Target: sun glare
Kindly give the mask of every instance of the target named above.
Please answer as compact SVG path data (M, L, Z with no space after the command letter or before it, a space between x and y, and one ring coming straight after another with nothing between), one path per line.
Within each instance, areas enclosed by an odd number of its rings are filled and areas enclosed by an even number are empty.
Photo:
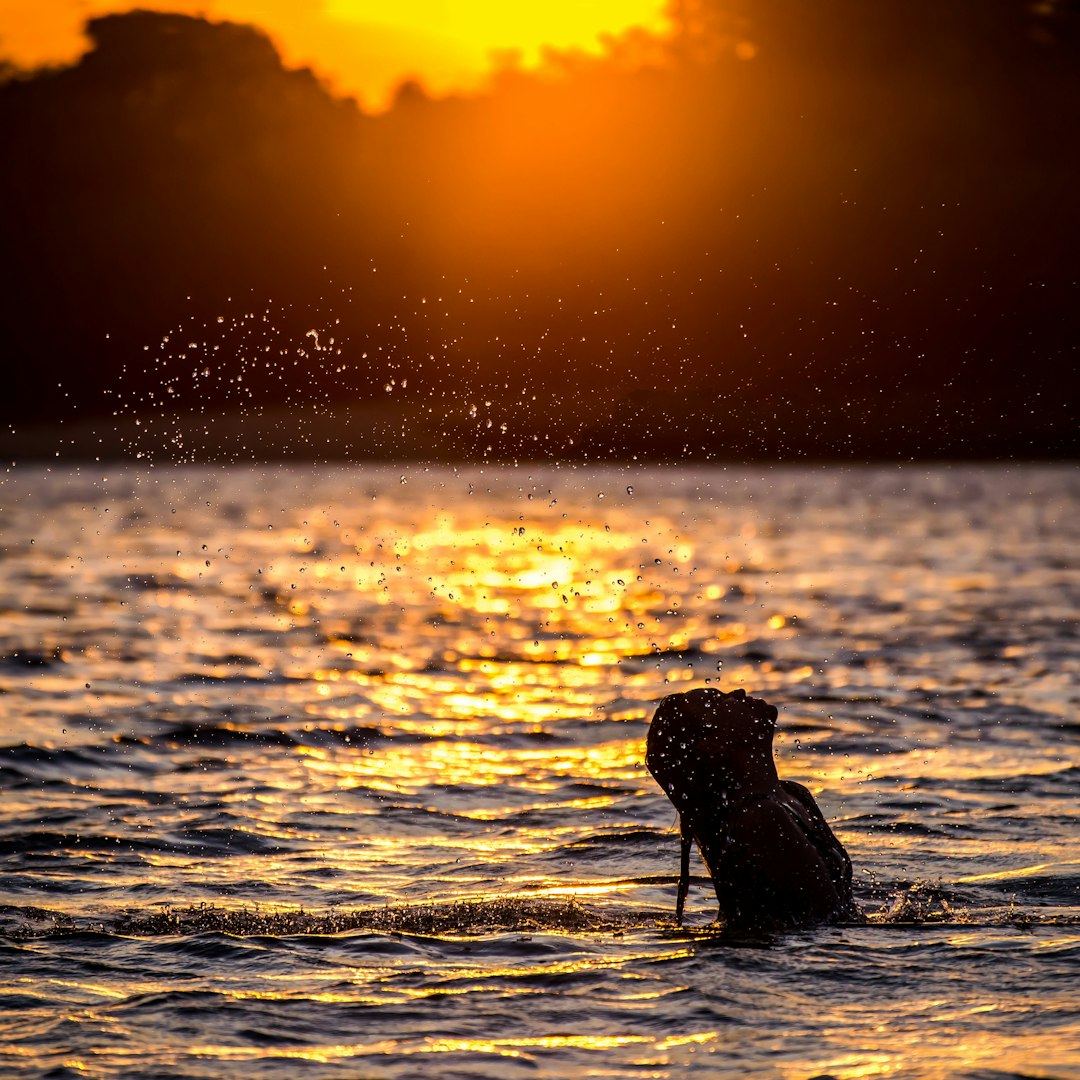
M536 60L544 48L599 50L604 35L616 34L636 25L658 32L667 24L662 11L665 5L654 0L545 0L508 4L482 0L459 0L451 5L441 0L417 0L409 5L389 7L378 0L330 0L325 9L328 18L363 24L390 26L422 36L434 35L444 37L469 52L520 51L525 62Z
M588 2L553 0L505 4L482 0L464 0L451 4L438 0L419 0L406 6L392 8L376 0L329 0L325 9L326 19L338 24L346 34L351 30L381 38L389 34L397 43L399 69L395 84L405 77L415 77L434 95L471 90L482 84L493 70L509 64L531 69L541 65L547 50L578 50L594 54L602 53L605 38L637 26L658 35L667 32L664 0L595 0ZM383 95L394 87L383 86Z

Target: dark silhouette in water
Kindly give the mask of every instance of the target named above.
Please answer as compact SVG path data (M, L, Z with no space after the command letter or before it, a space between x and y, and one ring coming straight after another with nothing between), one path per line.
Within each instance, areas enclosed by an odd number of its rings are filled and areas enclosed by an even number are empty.
M720 915L728 927L744 929L775 929L862 918L851 892L851 860L829 827L810 792L798 783L778 779L771 749L778 710L740 689L730 693L708 688L670 695L660 702L648 732L646 764L680 814L681 864L675 917L681 922L688 887L690 844L695 841L714 883Z

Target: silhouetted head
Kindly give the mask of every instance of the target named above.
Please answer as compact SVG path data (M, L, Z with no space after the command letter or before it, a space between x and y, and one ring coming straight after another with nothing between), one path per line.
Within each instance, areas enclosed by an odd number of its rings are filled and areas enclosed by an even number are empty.
M702 688L666 696L656 709L647 737L646 766L682 814L704 799L723 801L735 790L751 791L777 783L772 756L772 742L778 713L775 707L738 689L728 694L713 688Z

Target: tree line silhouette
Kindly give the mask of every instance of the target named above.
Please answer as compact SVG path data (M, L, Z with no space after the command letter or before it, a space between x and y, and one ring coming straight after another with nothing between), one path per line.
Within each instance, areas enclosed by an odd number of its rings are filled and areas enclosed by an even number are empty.
M268 39L254 27L138 11L89 21L89 52L71 68L13 73L0 88L6 286L0 295L0 330L9 378L3 404L5 428L50 420L314 409L316 417L363 406L403 409L397 449L410 447L410 424L462 454L605 456L1062 456L1076 453L1074 399L1080 320L1077 177L1080 173L1080 21L1074 4L1027 5L1017 0L674 0L670 38L631 32L610 40L603 58L553 52L540 73L505 64L485 93L432 101L418 82L403 84L389 112L373 116L330 92L311 71L286 70Z

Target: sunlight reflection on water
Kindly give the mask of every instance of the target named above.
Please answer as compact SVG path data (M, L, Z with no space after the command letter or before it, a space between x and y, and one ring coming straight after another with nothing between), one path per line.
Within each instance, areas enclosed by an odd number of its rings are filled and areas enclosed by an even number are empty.
M915 1076L996 1075L1044 1060L1051 1075L1080 1076L1067 1048L1080 1030L1062 1002L1062 981L1076 966L1077 871L1075 729L1078 481L1067 468L777 469L756 476L719 470L172 469L9 473L3 484L0 679L3 731L0 902L25 920L34 905L89 930L127 913L209 902L234 914L255 903L266 913L495 899L578 899L608 920L606 936L556 925L471 938L409 932L237 937L226 919L175 937L40 938L10 946L2 993L38 995L36 1058L98 1076L130 1067L132 1075L211 1075L226 1060L274 1077L301 1060L338 1075L415 1075L418 1057L463 1075L672 1075L685 1068L778 1076ZM670 925L678 847L671 808L643 768L643 736L655 702L668 691L710 683L759 690L780 707L779 771L811 787L854 859L857 897L885 925L796 936L784 949L727 949ZM78 1007L94 1053L64 1057L51 1010ZM161 1041L161 1008L196 1009L206 1036ZM707 886L694 887L688 911L695 926L713 916ZM167 950L181 949L191 986L163 972ZM416 1003L468 1002L441 1020ZM338 1005L370 1008L365 1031ZM13 1049L0 1065L25 1065Z

